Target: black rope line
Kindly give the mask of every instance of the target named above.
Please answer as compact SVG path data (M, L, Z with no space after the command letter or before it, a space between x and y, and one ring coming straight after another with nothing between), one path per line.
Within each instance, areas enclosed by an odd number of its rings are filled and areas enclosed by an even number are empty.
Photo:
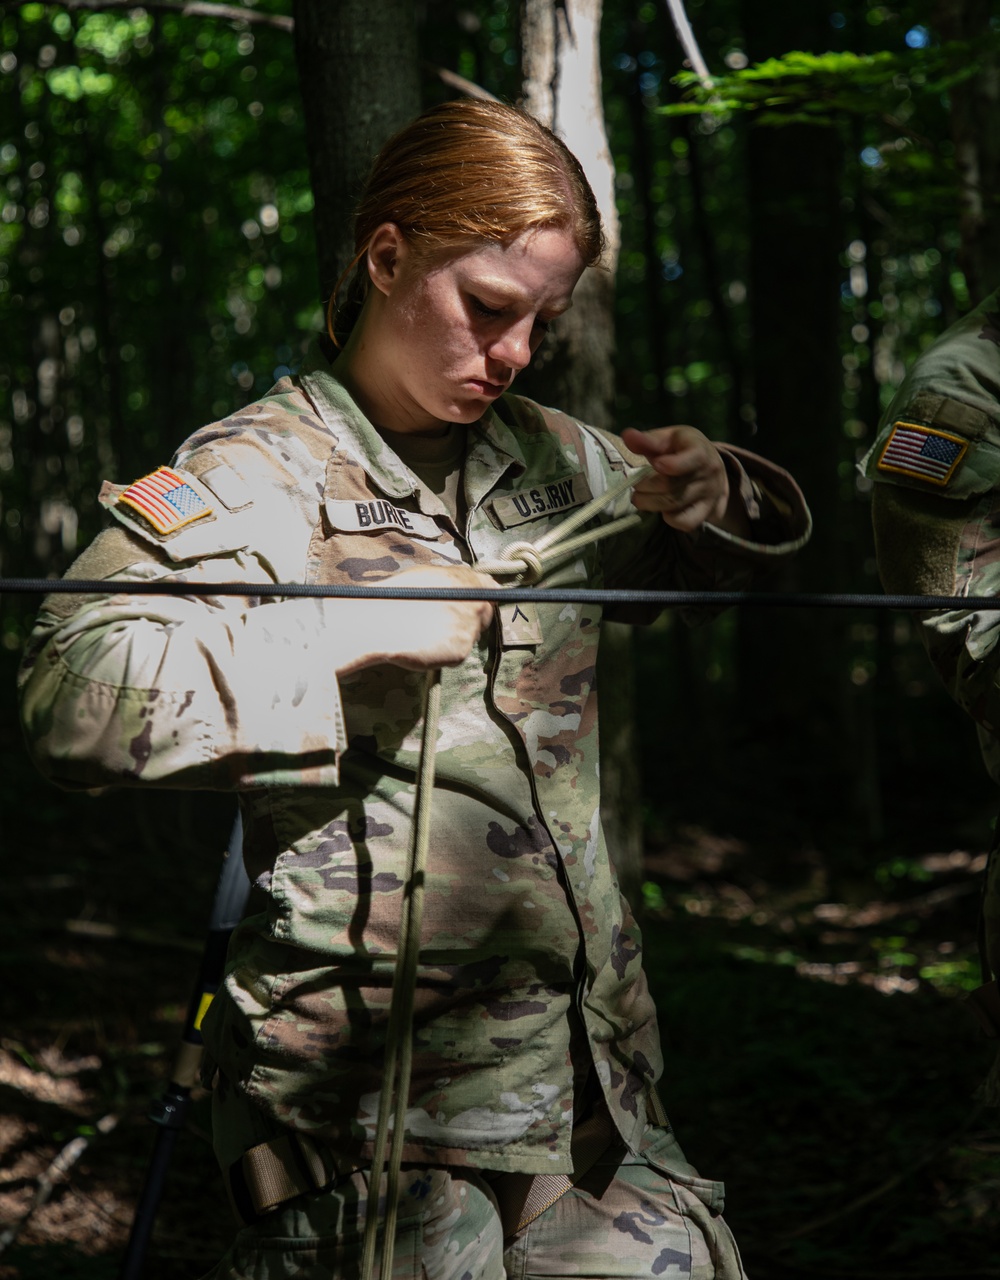
M226 582L201 585L175 580L148 581L0 578L0 594L166 595L199 597L236 596L250 598L340 598L537 603L569 603L615 605L648 605L669 608L706 606L714 608L731 607L869 609L925 612L941 610L1000 611L1000 596L921 595L862 593L749 592L692 590L660 591L560 587L490 588L423 588L365 584Z

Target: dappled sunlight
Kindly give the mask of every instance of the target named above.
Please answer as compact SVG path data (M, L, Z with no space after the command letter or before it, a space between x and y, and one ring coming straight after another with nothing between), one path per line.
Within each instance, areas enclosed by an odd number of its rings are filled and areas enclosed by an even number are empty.
M981 983L974 939L976 907L987 854L960 850L894 859L873 867L873 881L882 891L878 898L862 896L872 885L858 886L858 901L830 901L830 878L823 859L814 851L803 854L797 883L756 872L752 848L745 842L690 825L679 827L676 840L646 856L645 872L653 877L644 886L644 903L650 914L668 920L678 913L728 922L735 937L719 939L721 947L736 960L791 969L801 978L844 986L857 983L884 995L911 995L927 987L947 995L962 995Z
M13 1089L36 1101L73 1110L83 1109L93 1096L93 1090L82 1083L80 1075L97 1071L102 1065L101 1059L92 1055L75 1058L65 1056L54 1046L47 1047L34 1056L21 1046L5 1040L0 1045L0 1087Z

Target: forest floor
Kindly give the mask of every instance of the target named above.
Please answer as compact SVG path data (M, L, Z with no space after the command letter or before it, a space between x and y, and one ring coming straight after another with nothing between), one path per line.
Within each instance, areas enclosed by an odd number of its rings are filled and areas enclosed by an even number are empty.
M707 1175L727 1181L727 1213L752 1280L816 1280L823 1277L933 1278L1000 1277L1000 1112L984 1110L974 1097L994 1054L960 997L974 982L976 899L985 846L953 849L930 828L903 854L889 850L849 884L831 876L826 855L808 845L791 848L677 823L650 840L644 916L647 967L666 1032L663 1095L688 1157ZM0 992L0 1280L111 1280L116 1274L155 1135L144 1114L163 1088L196 972L232 806L225 797L117 793L94 799L39 787L10 726L1 728L5 924L0 944L5 981ZM178 1140L144 1276L149 1280L197 1278L224 1250L234 1229L210 1147L207 1099L201 1099ZM44 1204L34 1203L59 1154L78 1156Z

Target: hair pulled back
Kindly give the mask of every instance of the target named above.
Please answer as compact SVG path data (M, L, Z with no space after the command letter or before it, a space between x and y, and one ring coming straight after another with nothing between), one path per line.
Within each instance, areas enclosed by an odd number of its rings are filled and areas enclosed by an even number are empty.
M549 226L569 230L586 265L596 265L604 246L600 216L592 190L577 159L552 132L527 113L499 102L461 99L430 108L387 141L375 160L355 215L354 259L338 282L328 307L328 332L338 346L343 344L356 321L370 285L365 256L375 230L385 222L395 223L419 253L458 250L485 241L508 243L527 231ZM336 301L342 283L353 269L354 275L344 303L338 309Z

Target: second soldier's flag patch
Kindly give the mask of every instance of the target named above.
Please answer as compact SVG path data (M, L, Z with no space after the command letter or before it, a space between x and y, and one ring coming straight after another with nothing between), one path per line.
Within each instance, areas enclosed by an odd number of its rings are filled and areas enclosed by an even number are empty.
M958 436L921 425L899 421L895 423L877 463L877 470L901 474L942 486L947 485L968 448L968 442Z
M141 515L161 534L166 535L193 521L210 514L212 509L179 474L169 467L161 466L154 472L128 486L120 495L119 501L131 507Z

